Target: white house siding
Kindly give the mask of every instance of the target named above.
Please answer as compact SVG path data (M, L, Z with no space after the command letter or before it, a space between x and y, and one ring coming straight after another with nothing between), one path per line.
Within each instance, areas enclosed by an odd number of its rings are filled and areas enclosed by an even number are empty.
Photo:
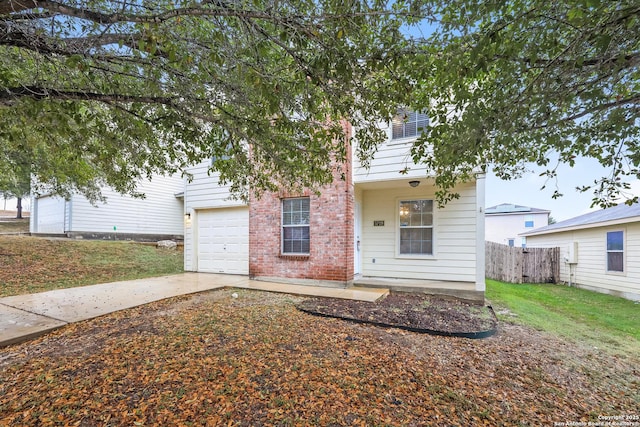
M197 218L198 212L210 209L214 209L246 206L246 204L238 200L234 200L230 198L229 186L221 186L218 181L219 174L214 173L209 176L207 172L210 164L210 161L205 161L188 170L193 176L192 181L185 184L184 189L184 193L185 213L188 213L190 217L185 220L184 227L184 267L186 271L197 271L197 260L195 260L198 236L196 224L198 224Z
M93 206L84 196L74 194L69 205L71 206L68 232L87 233L105 233L179 235L183 235L183 201L174 195L183 191L183 178L178 176L154 176L151 181L143 181L138 186L138 190L146 195L144 200L122 195L109 188L105 188L101 191L107 199L105 204L98 202Z
M361 197L362 201L362 275L368 277L381 277L466 282L476 283L476 237L478 222L476 194L475 183L469 183L455 188L461 197L448 203L442 210L434 202L434 256L410 257L397 255L397 247L399 238L398 205L400 200L425 199L435 199L435 187L424 180L417 188L411 188L405 181L400 188L363 189ZM384 221L384 226L374 226L374 221Z
M425 178L427 174L425 166L416 166L412 160L410 151L411 147L411 143L416 137L391 140L390 130L388 130L389 138L387 142L380 145L371 162L369 169L364 168L360 163L354 154L354 183L360 183L402 179L407 180Z
M528 247L560 247L560 278L564 282L600 292L612 294L635 300L640 300L640 222L553 233L549 234L528 237ZM625 273L607 273L606 268L606 232L623 230L625 234ZM572 267L570 276L569 264L564 261L569 258L569 249L573 242L578 242L578 263Z
M507 245L509 244L509 239L514 239L514 246L518 247L522 247L522 239L519 234L531 231L537 228L543 227L548 225L548 213L539 213L521 212L523 213L495 214L487 214L485 217L485 240ZM530 216L535 224L530 228L525 227L525 222Z

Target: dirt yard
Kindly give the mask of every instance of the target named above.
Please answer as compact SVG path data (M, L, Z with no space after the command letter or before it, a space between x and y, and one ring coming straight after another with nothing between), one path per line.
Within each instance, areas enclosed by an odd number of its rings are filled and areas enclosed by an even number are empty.
M476 340L428 335L306 314L295 307L305 299L279 294L227 289L163 301L69 326L34 341L0 350L0 425L310 425L331 426L364 425L412 426L435 425L537 426L558 423L597 421L602 416L636 417L640 406L640 359L625 358L559 339L522 327L500 323L498 333L490 338Z

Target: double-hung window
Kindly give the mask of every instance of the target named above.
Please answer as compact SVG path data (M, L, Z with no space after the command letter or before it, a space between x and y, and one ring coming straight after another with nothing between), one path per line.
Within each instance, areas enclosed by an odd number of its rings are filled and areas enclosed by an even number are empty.
M407 200L399 202L399 215L400 227L399 250L399 255L433 255L433 200Z
M624 272L624 231L613 231L611 232L607 232L606 239L607 237L607 271L612 272Z
M397 139L411 137L420 135L428 125L428 116L424 113L416 112L404 109L399 109L392 121L392 139Z
M291 198L282 200L282 254L309 254L310 248L310 200L307 196L300 198Z

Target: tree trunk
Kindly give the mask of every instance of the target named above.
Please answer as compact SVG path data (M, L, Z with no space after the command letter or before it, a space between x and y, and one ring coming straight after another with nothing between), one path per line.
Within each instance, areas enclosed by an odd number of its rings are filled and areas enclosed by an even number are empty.
M22 199L21 197L17 197L17 214L16 218L18 219L22 219L23 218L22 213Z

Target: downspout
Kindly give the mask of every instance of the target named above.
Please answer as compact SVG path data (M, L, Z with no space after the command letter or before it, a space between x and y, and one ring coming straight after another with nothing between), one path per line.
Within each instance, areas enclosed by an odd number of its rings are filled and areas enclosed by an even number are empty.
M72 229L72 197L71 197L66 201L65 206L65 228L64 232L69 237L71 236L67 233L70 233ZM67 212L68 209L68 214Z
M486 288L485 277L485 216L484 212L485 200L485 183L486 173L478 173L476 176L475 188L476 186L476 291L480 291L485 292Z

